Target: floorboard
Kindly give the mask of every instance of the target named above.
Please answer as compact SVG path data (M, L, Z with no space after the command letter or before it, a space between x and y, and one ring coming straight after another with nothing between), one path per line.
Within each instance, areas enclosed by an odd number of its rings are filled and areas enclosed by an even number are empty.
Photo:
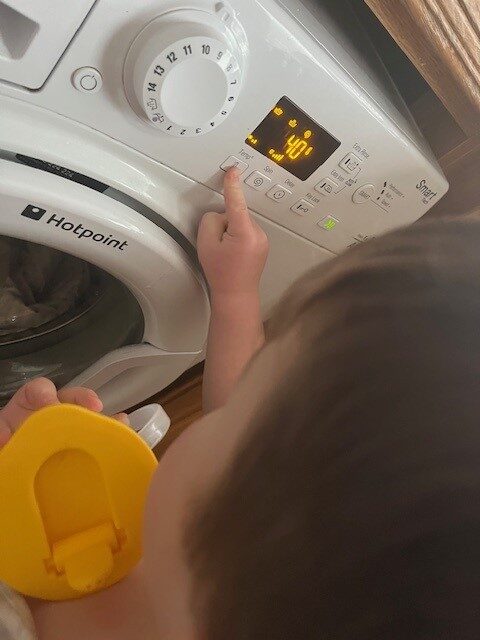
M188 426L202 415L202 384L203 364L200 364L188 371L168 387L152 397L145 401L142 405L152 403L159 403L164 409L171 420L171 425L167 434L160 444L153 450L159 459L168 447Z

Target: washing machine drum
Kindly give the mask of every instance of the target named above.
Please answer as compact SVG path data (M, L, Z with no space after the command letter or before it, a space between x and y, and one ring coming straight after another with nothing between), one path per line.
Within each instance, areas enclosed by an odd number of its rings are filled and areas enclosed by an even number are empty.
M113 198L107 189L100 191L13 160L1 159L0 164L0 404L5 403L23 383L37 376L47 376L60 387L70 384L83 384L98 389L110 410L124 409L169 383L198 358L205 342L208 320L208 301L203 280L187 251L160 226L162 219L154 214L149 217ZM150 381L138 373L149 370L155 378Z
M143 315L138 302L125 285L102 270L80 259L55 249L16 238L0 237L0 381L0 403L4 403L21 386L30 379L40 376L47 376L59 387L63 387L104 356L123 346L139 344L142 340L144 328Z

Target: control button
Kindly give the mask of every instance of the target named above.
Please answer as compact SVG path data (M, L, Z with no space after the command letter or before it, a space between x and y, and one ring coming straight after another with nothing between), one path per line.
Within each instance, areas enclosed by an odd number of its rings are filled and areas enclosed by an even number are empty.
M331 231L335 228L339 221L329 214L317 223L319 227L327 231Z
M357 204L362 204L369 200L374 194L375 188L373 184L366 184L356 189L352 196L352 201Z
M335 192L338 186L338 184L329 178L323 178L319 183L315 185L314 189L323 195L329 195Z
M352 173L359 167L361 161L354 153L348 153L338 164L341 168L347 172Z
M226 172L229 168L233 167L237 168L240 174L244 172L248 168L248 164L240 160L232 155L227 158L220 166L221 169Z
M78 90L85 93L95 93L99 91L102 85L103 80L99 71L92 67L83 67L78 69L73 73L72 80L73 86Z
M259 172L256 171L251 174L245 179L245 183L255 189L260 190L265 188L271 183L271 179Z
M348 248L350 248L366 242L370 240L375 238L375 236L373 235L367 235L360 233L353 237L352 241L348 246Z
M373 235L368 235L360 233L358 233L353 239L358 243L363 243L375 238L375 236Z
M287 196L292 194L292 192L278 184L269 190L266 194L268 197L275 201L280 201Z
M310 203L303 199L301 199L294 205L291 208L292 211L301 216L306 215L312 211L314 207L314 205Z

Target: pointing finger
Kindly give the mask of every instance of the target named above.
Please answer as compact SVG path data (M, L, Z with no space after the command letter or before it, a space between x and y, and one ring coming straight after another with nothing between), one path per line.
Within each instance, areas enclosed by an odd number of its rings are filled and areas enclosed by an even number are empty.
M232 168L227 171L224 180L224 194L227 220L228 224L228 234L232 236L240 236L250 232L252 228L252 223L243 191L240 185L238 169Z

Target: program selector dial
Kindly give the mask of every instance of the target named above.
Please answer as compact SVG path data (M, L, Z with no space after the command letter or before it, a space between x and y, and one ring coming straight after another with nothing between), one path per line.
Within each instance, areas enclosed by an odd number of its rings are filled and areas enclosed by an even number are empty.
M224 9L222 13L211 14L197 10L178 10L169 12L157 18L145 27L133 43L125 63L124 83L128 99L135 110L153 126L172 136L198 136L213 130L225 120L233 109L240 92L242 77L242 59L240 46L230 27L234 17Z

